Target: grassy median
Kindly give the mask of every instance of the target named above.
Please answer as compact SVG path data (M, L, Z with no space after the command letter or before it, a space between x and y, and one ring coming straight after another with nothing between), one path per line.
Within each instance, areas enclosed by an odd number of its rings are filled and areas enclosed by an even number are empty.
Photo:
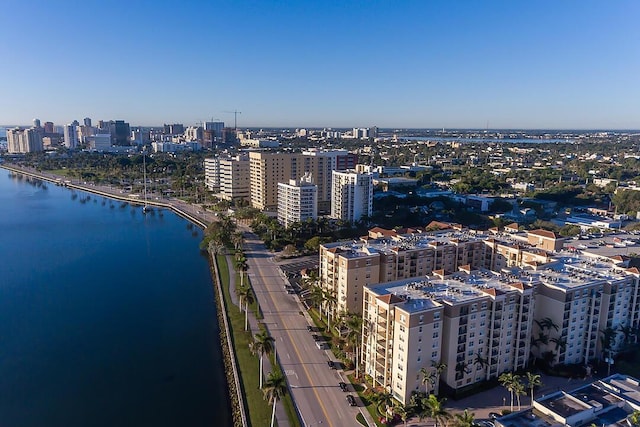
M262 390L259 389L259 358L251 353L248 346L252 340L252 331L244 331L245 315L237 306L232 303L229 288L229 270L225 255L218 255L216 259L218 267L230 330L230 338L234 348L240 378L242 393L245 399L245 403L249 426L255 427L269 426L271 417L271 406L264 400ZM291 426L300 426L298 419L291 397L288 395L282 400ZM250 304L250 311L256 307L258 303Z

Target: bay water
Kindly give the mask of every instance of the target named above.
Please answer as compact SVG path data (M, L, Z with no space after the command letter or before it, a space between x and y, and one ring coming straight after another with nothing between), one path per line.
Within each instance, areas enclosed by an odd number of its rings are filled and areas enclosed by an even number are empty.
M139 207L35 180L0 169L0 426L226 426L232 424L218 334L219 329L208 262L198 249L201 231L173 213L160 210L144 215Z

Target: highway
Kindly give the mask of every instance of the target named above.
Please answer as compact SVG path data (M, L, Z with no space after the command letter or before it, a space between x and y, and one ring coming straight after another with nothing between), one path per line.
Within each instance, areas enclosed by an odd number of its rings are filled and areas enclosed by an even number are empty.
M277 356L286 375L294 400L305 427L326 426L344 426L359 425L355 419L360 407L350 407L346 399L347 394L357 395L354 391L344 392L337 386L340 381L348 382L342 371L331 369L328 365L328 360L336 360L329 350L319 350L306 326L311 324L309 318L296 295L288 294L284 287L288 283L269 252L255 234L245 231L245 252L247 259L249 276L258 301L262 309L265 323L271 335L275 339Z

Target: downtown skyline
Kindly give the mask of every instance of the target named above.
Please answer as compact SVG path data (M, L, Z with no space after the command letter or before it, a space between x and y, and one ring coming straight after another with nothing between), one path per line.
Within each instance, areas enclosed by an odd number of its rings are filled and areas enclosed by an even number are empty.
M36 117L63 124L88 116L97 119L123 119L134 125L151 126L178 122L190 125L214 119L233 124L233 110L239 110L238 127L334 127L524 129L640 129L640 69L640 31L633 21L640 11L640 4L632 1L609 3L586 1L519 3L513 2L352 2L311 6L304 2L192 2L149 7L117 1L105 8L103 3L87 2L85 8L74 8L70 2L9 1L2 10L14 19L3 20L2 29L12 42L0 44L2 58L17 65L0 70L0 124L27 124ZM27 26L20 16L30 16Z

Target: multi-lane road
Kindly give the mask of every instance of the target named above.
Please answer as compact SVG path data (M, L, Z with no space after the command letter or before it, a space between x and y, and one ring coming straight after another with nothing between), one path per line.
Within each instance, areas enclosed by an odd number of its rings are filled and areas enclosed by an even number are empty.
M350 391L343 392L338 385L341 381L348 383L344 374L340 369L333 369L328 366L328 360L336 360L329 350L320 350L306 327L311 324L308 315L300 303L297 296L286 292L285 287L288 283L269 252L255 234L245 231L245 251L249 268L248 273L258 301L263 311L264 322L275 341L277 356L286 375L295 404L305 426L332 426L336 427L358 425L355 418L361 410L368 419L365 408L349 406L346 397L349 393L357 398L357 394L349 387Z

